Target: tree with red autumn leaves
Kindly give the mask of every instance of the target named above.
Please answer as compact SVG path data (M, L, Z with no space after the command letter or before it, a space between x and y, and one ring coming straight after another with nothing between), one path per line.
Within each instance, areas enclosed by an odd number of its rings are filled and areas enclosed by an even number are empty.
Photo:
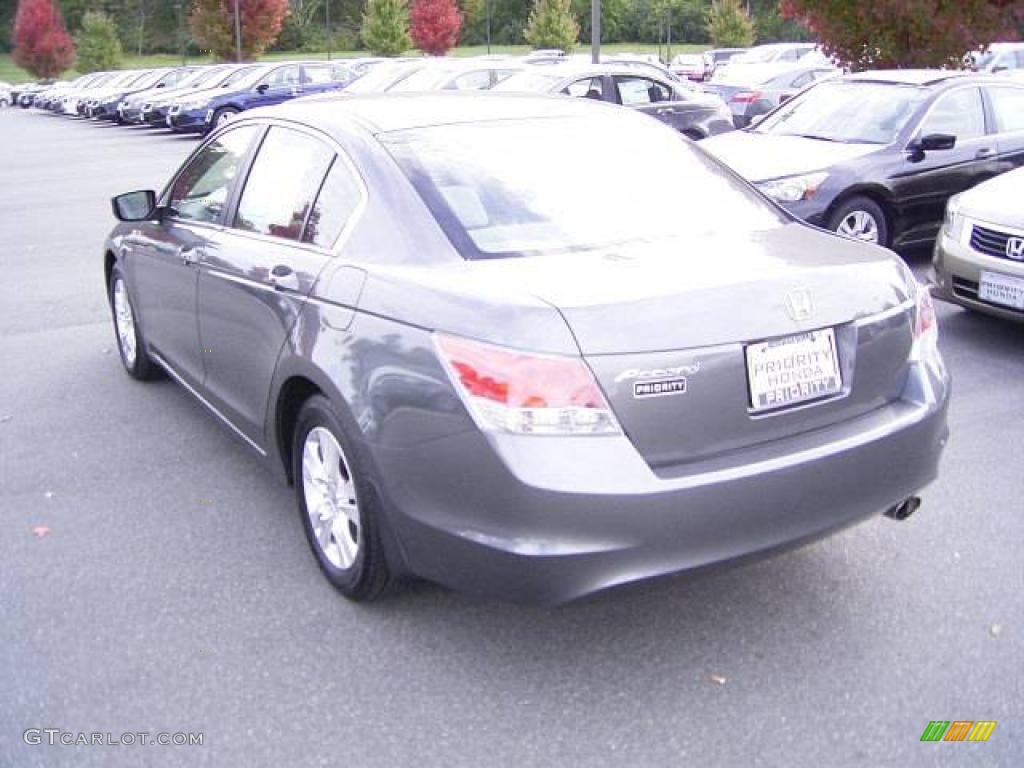
M235 11L236 0L196 0L189 18L193 35L201 47L210 51L217 59L232 60L236 59ZM240 22L242 59L247 61L258 57L278 37L288 10L288 0L237 0Z
M52 0L20 0L17 9L12 39L14 44L13 59L17 65L39 78L50 79L71 67L75 58L74 42L64 27L61 17Z
M410 13L410 35L415 45L423 52L430 55L443 55L457 44L463 19L454 0L415 0Z
M868 2L855 2L851 0L782 0L780 6L783 16L799 21L809 28L822 43L826 52L854 69L961 66L966 52L982 49L993 41L1018 39L1018 25L1024 22L1024 4L1019 0L872 0Z

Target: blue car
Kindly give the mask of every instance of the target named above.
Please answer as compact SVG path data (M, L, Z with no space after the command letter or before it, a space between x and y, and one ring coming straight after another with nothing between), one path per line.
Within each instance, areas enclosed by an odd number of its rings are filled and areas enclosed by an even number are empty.
M208 133L213 127L230 120L239 113L253 108L278 104L300 96L340 90L356 77L344 62L311 61L263 65L245 73L236 80L230 78L219 87L193 94L189 99L171 106L167 118L167 126L177 132Z

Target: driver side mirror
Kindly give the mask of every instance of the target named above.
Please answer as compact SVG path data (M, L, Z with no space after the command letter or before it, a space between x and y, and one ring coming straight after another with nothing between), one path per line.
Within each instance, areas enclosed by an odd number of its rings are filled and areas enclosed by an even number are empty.
M264 94L270 87L268 83L262 83L257 86L256 91L261 94Z
M153 219L156 209L156 193L151 190L142 190L121 194L111 199L113 212L116 218L121 221L144 221Z
M948 134L935 133L926 135L922 137L909 148L920 152L950 150L954 148L956 143L956 136Z

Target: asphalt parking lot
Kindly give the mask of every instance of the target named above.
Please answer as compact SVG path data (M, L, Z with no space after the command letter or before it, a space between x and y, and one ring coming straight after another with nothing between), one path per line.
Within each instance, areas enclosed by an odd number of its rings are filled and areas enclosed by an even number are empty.
M421 766L680 765L795 766L1022 765L1024 743L1024 329L940 305L941 345L954 377L950 442L939 481L924 491L922 510L903 524L880 518L823 542L759 564L626 587L553 610L471 599L419 582L383 603L360 607L343 600L321 577L304 540L290 490L267 476L243 447L180 388L169 382L136 384L120 369L102 282L101 241L113 223L108 198L119 191L159 187L195 144L195 139L8 109L0 111L0 476L0 766ZM202 746L26 746L22 734L31 727L90 733L203 733ZM988 743L922 743L919 738L930 720L996 720ZM918 272L927 268L927 253L906 254Z

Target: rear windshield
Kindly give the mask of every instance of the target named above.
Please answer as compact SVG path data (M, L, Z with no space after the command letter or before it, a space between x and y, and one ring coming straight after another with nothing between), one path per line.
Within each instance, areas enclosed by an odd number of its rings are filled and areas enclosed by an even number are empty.
M596 116L502 121L442 126L391 133L380 137L462 255L471 259L560 253L646 243L660 243L722 232L740 234L772 229L788 221L771 205L672 130L647 117L609 109Z

